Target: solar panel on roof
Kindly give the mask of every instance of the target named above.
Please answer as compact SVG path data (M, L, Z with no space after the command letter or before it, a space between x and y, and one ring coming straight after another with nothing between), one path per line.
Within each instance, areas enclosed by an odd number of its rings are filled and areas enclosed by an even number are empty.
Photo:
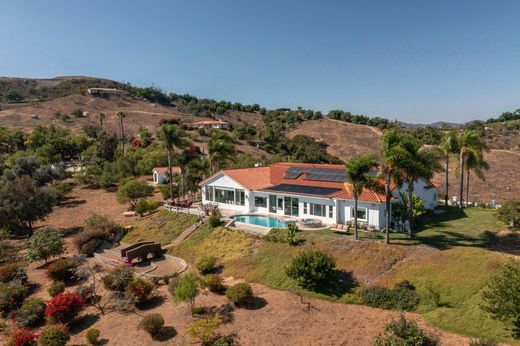
M299 194L319 196L327 196L331 194L343 190L340 188L336 188L313 186L296 185L288 184L281 184L274 186L262 190L265 191L280 192L292 194Z

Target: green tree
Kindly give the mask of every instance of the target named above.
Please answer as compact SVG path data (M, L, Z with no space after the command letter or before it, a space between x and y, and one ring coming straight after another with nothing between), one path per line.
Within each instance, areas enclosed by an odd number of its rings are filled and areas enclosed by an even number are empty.
M209 163L210 161L211 170L213 173L221 169L223 164L229 161L233 161L236 154L235 145L233 140L229 134L220 130L218 130L213 133L208 145Z
M459 138L459 164L458 168L460 179L459 206L461 209L464 208L464 200L463 196L464 188L464 175L466 168L466 163L472 155L475 158L483 158L483 151L488 149L486 145L483 137L479 135L476 131L465 129Z
M170 196L174 196L174 192L172 164L172 157L175 148L181 149L186 147L188 143L185 137L186 135L184 131L177 125L173 124L169 124L162 127L162 139L168 153L168 177L170 189Z
M187 273L180 277L177 282L176 281L170 291L172 294L174 302L185 302L189 304L193 315L193 309L195 304L195 300L199 292L199 279L197 275L193 273Z
M29 240L29 250L27 254L27 259L32 262L40 260L44 260L46 264L51 257L52 257L61 255L64 251L64 246L61 232L51 227L45 227L35 231L34 235Z
M501 273L494 277L488 284L487 288L483 294L484 304L482 308L491 314L496 319L512 324L514 328L514 333L516 337L520 337L520 261L511 259L504 267Z
M119 120L120 131L121 137L122 151L122 155L125 156L125 140L124 123L124 119L126 116L127 115L123 112L120 111L116 113L116 115Z
M119 186L117 192L117 199L121 204L130 203L134 208L138 200L150 196L153 192L154 188L144 181L132 178L122 182Z
M520 228L520 198L516 198L505 201L502 205L497 211L497 216L499 220L505 223L510 225L514 228Z
M465 161L466 169L466 201L470 201L469 200L470 174L472 170L480 180L485 181L485 176L484 171L489 169L489 164L484 160L483 156L476 156L476 153L470 152L467 157Z
M370 155L362 155L349 160L346 164L346 174L349 181L349 188L354 200L354 238L358 240L358 218L357 214L358 206L358 200L363 190L368 189L379 191L383 190L380 181L380 180L370 174L371 171L375 169L378 164L374 157Z
M96 117L99 121L100 122L100 126L103 127L103 122L106 117L106 114L102 113L99 113Z
M444 166L445 174L445 192L444 196L445 206L446 208L448 206L449 192L449 162L451 157L459 153L460 149L459 148L459 143L456 131L452 128L443 138L440 145L442 152L444 160L445 168Z

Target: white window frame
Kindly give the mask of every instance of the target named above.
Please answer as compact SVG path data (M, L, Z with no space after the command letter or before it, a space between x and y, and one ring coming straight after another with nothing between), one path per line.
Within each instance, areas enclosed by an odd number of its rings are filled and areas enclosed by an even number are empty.
M358 211L363 210L365 211L365 218L362 218L358 217L358 221L368 221L368 208L364 207L357 207ZM351 212L350 213L351 219L354 220L354 208L353 205L350 209Z

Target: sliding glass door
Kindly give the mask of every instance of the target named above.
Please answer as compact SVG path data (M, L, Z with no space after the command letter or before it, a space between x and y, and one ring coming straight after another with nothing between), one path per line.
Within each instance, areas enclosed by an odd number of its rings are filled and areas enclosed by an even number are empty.
M288 197L284 197L284 214L287 216L299 216L299 199L297 198Z
M269 195L269 212L272 213L276 213L276 208L277 208L276 204L277 200L276 195Z

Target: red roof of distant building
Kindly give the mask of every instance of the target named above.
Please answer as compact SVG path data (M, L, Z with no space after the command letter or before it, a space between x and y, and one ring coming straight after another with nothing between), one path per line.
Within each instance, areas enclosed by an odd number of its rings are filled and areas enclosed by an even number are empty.
M164 174L168 173L168 167L156 167L152 170L154 171L158 171L156 172ZM172 173L175 174L179 174L182 172L181 167L175 166L173 167L172 168Z
M228 125L228 123L223 121L211 121L207 120L209 121L200 121L192 123L192 125Z

